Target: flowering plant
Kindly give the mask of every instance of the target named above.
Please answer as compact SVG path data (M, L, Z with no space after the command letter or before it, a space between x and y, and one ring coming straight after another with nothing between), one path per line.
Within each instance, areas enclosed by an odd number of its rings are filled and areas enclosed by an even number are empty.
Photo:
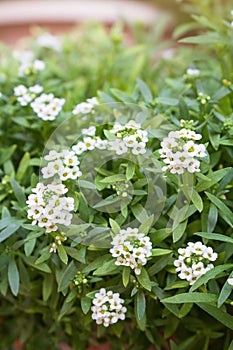
M157 349L193 349L198 345L203 349L212 348L230 350L233 345L231 340L233 328L232 303L233 267L232 257L233 157L232 66L231 19L229 14L223 21L195 16L205 33L182 41L197 43L195 47L177 48L173 57L162 57L152 68L151 47L125 47L113 30L109 39L99 27L89 27L79 40L80 52L75 53L76 37L68 37L62 41L50 34L42 34L33 44L33 51L10 54L6 47L1 54L2 65L0 73L0 104L2 131L2 147L0 151L1 178L0 195L1 204L0 243L1 343L8 349L17 337L25 345L25 349L56 349L64 341L75 349L86 349L90 343L111 342L111 349L147 349L151 346ZM175 30L175 35L181 35L186 25ZM96 42L97 29L102 40ZM128 69L133 57L135 67ZM119 58L124 61L119 68ZM92 43L93 38L96 45L94 50ZM106 61L112 66L108 70Z

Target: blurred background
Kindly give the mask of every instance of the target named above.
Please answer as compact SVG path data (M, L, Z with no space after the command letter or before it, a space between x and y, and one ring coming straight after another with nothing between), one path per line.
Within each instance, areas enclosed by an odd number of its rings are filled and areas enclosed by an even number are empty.
M88 21L101 22L108 26L110 26L118 21L122 21L126 23L145 23L148 25L154 25L162 16L166 17L168 28L168 36L175 24L182 21L185 16L180 10L179 1L175 0L154 0L148 1L126 0L0 0L0 41L15 46L21 38L30 35L34 27L39 26L44 28L54 34L64 33L70 30L79 24Z

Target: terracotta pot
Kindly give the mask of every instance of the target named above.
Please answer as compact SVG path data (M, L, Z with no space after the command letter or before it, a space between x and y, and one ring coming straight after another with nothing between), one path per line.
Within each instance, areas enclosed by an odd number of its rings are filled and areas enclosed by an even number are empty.
M31 1L23 0L6 0L0 2L0 41L13 45L21 38L29 35L31 26L36 26L44 27L52 33L66 32L73 28L78 23L89 21L96 21L111 25L116 22L123 19L127 22L143 22L147 24L156 23L157 19L166 12L162 10L154 5L142 2L119 0L80 0L76 1L70 0L58 0L54 1L48 0L35 0Z

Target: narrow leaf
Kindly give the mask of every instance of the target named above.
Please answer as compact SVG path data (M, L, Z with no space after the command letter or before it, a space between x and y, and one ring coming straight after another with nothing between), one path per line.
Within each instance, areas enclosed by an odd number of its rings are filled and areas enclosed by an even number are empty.
M19 273L18 268L16 264L15 259L12 257L8 266L8 279L11 291L13 294L13 295L17 296L18 295L19 287Z
M198 302L202 303L203 302L207 303L209 302L213 302L217 301L217 296L214 294L206 293L202 293L197 292L193 293L183 293L175 295L171 297L166 298L161 300L161 302L166 303L178 304L181 303L194 303Z

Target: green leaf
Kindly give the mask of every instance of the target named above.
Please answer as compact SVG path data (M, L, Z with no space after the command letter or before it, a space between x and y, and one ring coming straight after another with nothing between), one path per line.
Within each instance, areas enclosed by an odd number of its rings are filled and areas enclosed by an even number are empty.
M93 275L102 276L104 276L110 274L116 270L117 268L116 264L115 266L115 262L112 258L112 260L105 262L104 262L102 266L96 269L93 273Z
M140 275L136 275L136 277L138 281L142 287L149 291L151 291L151 282L148 274L146 269L143 267L142 266Z
M74 263L73 260L64 270L59 281L58 282L58 292L65 290L73 280L77 272L77 268Z
M145 102L150 102L154 99L153 98L152 94L149 88L146 83L142 80L138 78L137 80L137 84L142 95L143 95Z
M232 169L228 167L229 168L223 168L225 169L218 170L210 174L208 174L208 180L201 180L196 186L196 191L199 192L204 191L209 188L211 187L220 181L224 176L228 174L228 172Z
M190 37L187 37L178 41L181 43L185 43L198 44L206 45L211 44L218 44L220 41L222 44L224 43L219 36L219 34L214 32L208 32L208 34L199 35ZM225 41L226 46L227 45L227 41Z
M145 209L142 205L138 203L138 204L135 205L131 207L131 209L136 219L141 223L145 222L148 218L148 215L146 210Z
M196 292L194 293L183 293L172 296L161 300L162 303L170 303L174 304L187 303L198 303L196 302L205 303L216 302L217 300L217 296L214 294L208 293L204 293Z
M154 219L154 215L151 215L151 216L147 218L147 220L140 225L138 229L139 233L144 233L146 235L149 231L153 223Z
M228 349L229 350L233 350L233 339Z
M166 105L175 106L177 106L179 102L179 100L174 98L164 97L157 97L155 101L158 103Z
M91 299L86 296L83 296L81 299L81 307L84 314L87 314L89 311L91 307L92 301Z
M45 277L44 278L42 286L42 291L43 301L46 302L49 298L52 293L53 288L54 284L54 278L52 274L47 274L43 276Z
M142 320L144 316L146 308L146 301L144 293L142 290L139 290L135 297L135 303L136 303L135 307L138 320Z
M124 266L123 269L122 278L122 282L125 288L126 288L129 282L130 274L130 270L131 270L129 266Z
M11 291L13 294L13 295L17 296L18 295L19 287L19 273L18 268L16 264L15 260L12 256L11 258L8 267L8 279Z
M233 238L231 238L231 237L216 233L197 232L196 231L195 235L205 238L209 240L216 240L224 242L233 244Z
M183 235L186 229L187 224L188 220L185 220L185 221L181 223L174 229L172 233L173 237L173 242L175 243L180 240Z
M23 207L26 205L26 198L24 192L21 187L15 179L11 179L10 182L16 198L22 208Z
M23 178L30 164L30 153L28 152L26 152L22 158L19 164L16 174L16 180L20 182Z
M212 232L214 229L216 225L218 218L218 211L216 207L217 206L214 206L211 202L208 215L208 223L207 228L208 232Z
M135 103L135 100L130 96L120 90L113 88L111 89L110 90L114 97L115 97L121 101L123 102L130 103Z
M203 208L203 202L201 197L193 188L192 192L191 199L194 205L199 212L202 212Z
M94 184L91 182L84 180L80 180L79 178L78 183L81 188L84 188L89 189L96 190L96 188L95 184Z
M23 256L23 261L24 259L25 263L34 268L37 270L42 271L46 273L51 273L51 271L50 267L46 264L44 263L36 264L36 258L32 256L27 256L29 257Z
M233 264L223 264L225 265L220 265L215 267L208 271L197 280L196 281L192 286L190 289L190 292L192 292L198 288L202 285L207 283L209 280L214 278L220 273L226 270L231 269L233 268Z
M209 199L210 199L212 203L216 205L216 207L218 207L227 218L229 221L229 225L230 223L233 228L233 219L232 212L220 199L208 192L205 192L205 193Z
M24 249L26 256L32 255L30 254L33 252L36 242L36 238L32 239L31 239L25 242L24 247Z
M126 180L126 178L124 174L116 174L114 175L113 175L106 177L101 180L100 181L100 182L105 183L112 183L120 181L122 181Z
M107 254L100 256L90 263L87 264L84 268L82 272L86 274L87 274L92 271L98 268L104 264L104 263L108 261L112 261L112 256L110 254Z
M57 244L57 249L58 255L61 260L64 264L67 264L68 262L68 256L64 247L62 246L64 245L61 245Z
M51 257L51 253L47 251L43 253L35 262L36 265L39 265L46 261Z
M0 165L4 164L7 160L11 158L12 154L13 154L17 147L17 145L12 145L12 146L5 148L1 147L0 152Z
M126 170L126 178L128 181L133 178L135 171L135 164L132 162L128 162Z
M220 292L217 304L218 307L221 307L230 295L232 291L232 287L227 281L227 279L223 286L221 292ZM229 277L233 278L233 272L232 272Z
M19 222L14 222L12 223L11 223L4 229L0 232L0 242L2 242L9 237L18 230L21 225L21 223Z
M225 326L230 329L233 330L233 316L232 316L212 305L205 304L201 303L197 303L198 306L213 317L214 318L216 319Z
M156 249L152 249L152 256L160 256L167 255L172 253L172 250L159 248L154 248Z
M86 247L82 247L79 249L65 246L64 249L65 249L67 254L74 259L84 264L86 263Z
M117 222L114 220L110 218L109 221L111 227L114 234L119 234L119 233L121 229Z

